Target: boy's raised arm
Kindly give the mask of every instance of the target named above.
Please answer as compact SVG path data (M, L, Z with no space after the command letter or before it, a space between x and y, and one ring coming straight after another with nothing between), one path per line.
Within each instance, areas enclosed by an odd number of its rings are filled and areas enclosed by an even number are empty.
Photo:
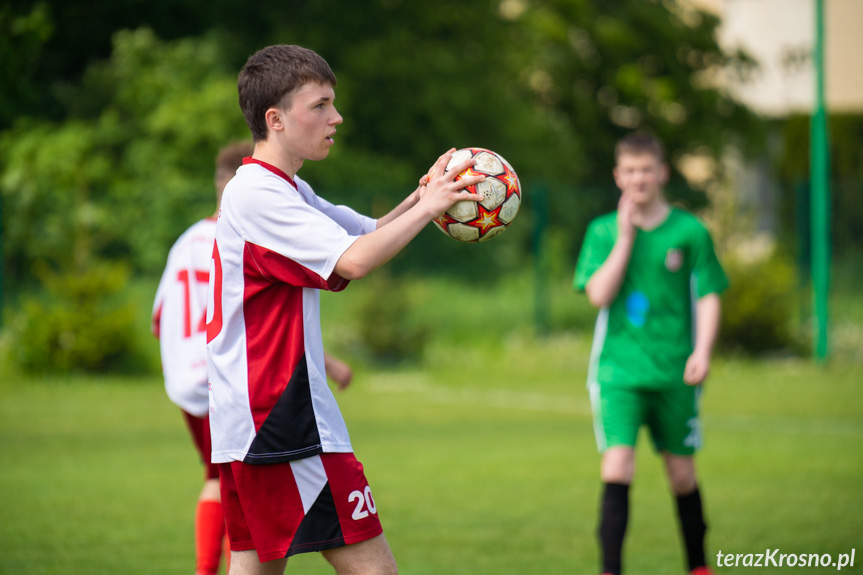
M452 150L442 155L431 169L427 184L414 192L392 212L378 221L377 229L371 233L361 236L344 252L334 268L334 272L345 279L359 279L385 263L402 249L433 219L443 213L459 200L479 201L483 199L482 195L459 192L463 188L484 181L485 176L470 176L454 181L457 175L475 163L473 158L454 166L451 171L444 173L446 167L452 156Z
M618 206L618 235L614 245L607 259L590 278L585 287L585 291L591 304L597 308L609 307L616 297L622 284L632 252L636 234L636 229L631 221L632 201L624 195L620 200Z

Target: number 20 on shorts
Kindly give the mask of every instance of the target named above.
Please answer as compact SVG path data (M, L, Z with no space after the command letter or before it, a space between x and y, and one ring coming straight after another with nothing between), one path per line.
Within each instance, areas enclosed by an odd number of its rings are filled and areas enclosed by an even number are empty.
M372 498L370 486L367 485L363 492L356 490L350 493L348 500L350 503L357 502L354 510L352 514L352 519L359 520L369 516L369 514L376 514L376 507L373 498Z

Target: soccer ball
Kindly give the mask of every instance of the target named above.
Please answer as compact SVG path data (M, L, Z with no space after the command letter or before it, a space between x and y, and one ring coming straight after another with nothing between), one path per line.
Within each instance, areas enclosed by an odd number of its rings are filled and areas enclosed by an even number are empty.
M504 158L492 151L481 148L466 148L455 151L447 167L447 171L453 166L471 158L476 158L476 164L458 175L456 181L467 176L482 174L486 176L485 182L466 187L463 191L482 194L484 198L481 202L467 201L456 202L447 212L433 220L438 229L455 239L464 242L483 242L499 235L512 223L519 209L521 200L521 192L518 178L511 166Z

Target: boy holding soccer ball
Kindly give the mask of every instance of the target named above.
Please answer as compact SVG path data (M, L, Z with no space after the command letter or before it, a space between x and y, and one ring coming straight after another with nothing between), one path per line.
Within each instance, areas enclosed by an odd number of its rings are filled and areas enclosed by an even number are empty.
M296 46L278 45L262 49L248 59L238 78L239 102L256 146L225 190L218 220L211 267L207 327L213 462L220 464L221 492L231 547L231 575L283 573L290 555L318 550L340 574L392 574L398 570L381 528L374 499L360 463L354 457L345 424L327 384L318 309L320 290L340 291L389 260L434 219L460 200L482 200L480 195L459 193L460 189L485 179L474 175L454 182L456 175L473 164L470 159L444 173L452 150L439 158L419 187L391 212L377 221L322 199L296 174L305 161L326 159L342 118L334 106L336 79L328 64L316 52Z
M604 485L598 530L602 559L602 573L619 575L629 507L629 487L635 474L635 446L640 426L648 425L655 447L663 456L671 490L674 494L691 575L708 575L704 546L706 527L692 456L701 443L698 408L701 385L707 376L720 319L720 294L727 286L727 279L717 259L709 233L692 214L669 205L662 191L669 175L661 143L651 135L636 133L622 139L615 149L614 181L622 192L617 212L598 217L589 225L576 268L574 288L585 291L592 305L599 309L588 377L597 443L601 454L601 478Z
M216 195L216 210L214 214L193 224L179 237L170 250L153 305L152 331L160 341L160 351L167 395L181 409L192 439L205 466L204 485L198 497L195 518L196 575L213 575L218 572L223 547L227 549L224 512L221 505L218 466L211 462L211 441L208 413L208 380L206 358L205 318L210 264L218 212L224 188L233 177L245 158L254 152L252 141L239 141L227 145L218 150L214 179ZM326 373L342 391L350 384L352 373L349 365L325 353Z

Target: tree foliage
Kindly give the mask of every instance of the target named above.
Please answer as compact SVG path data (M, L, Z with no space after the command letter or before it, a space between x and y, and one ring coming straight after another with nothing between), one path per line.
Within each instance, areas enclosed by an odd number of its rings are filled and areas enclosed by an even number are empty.
M691 150L717 157L727 142L758 142L761 127L752 114L717 90L711 79L722 70L748 64L741 56L723 54L715 40L716 18L666 0L490 0L423 2L400 0L258 2L239 9L228 0L124 2L43 0L28 6L0 1L0 27L11 32L0 45L0 54L11 63L0 94L13 116L0 118L1 184L5 205L6 269L24 280L33 260L82 263L92 256L128 259L136 271L155 272L170 243L190 222L211 210L212 155L221 143L246 135L236 103L236 74L249 53L271 43L297 43L315 49L329 61L339 79L336 102L345 118L329 160L305 166L300 173L327 197L379 215L407 194L435 158L449 147L482 146L497 150L515 166L527 190L521 221L498 244L492 265L514 265L530 246L531 190L542 183L548 190L552 227L571 231L575 244L587 219L615 204L610 178L613 143L634 128L650 128L665 141L672 159ZM443 241L433 231L424 233L398 265L440 269L455 260L472 267L489 252ZM707 200L676 177L675 195L698 207Z
M831 220L832 250L839 256L858 254L863 243L863 203L860 199L863 188L863 148L860 144L863 140L863 116L848 114L832 114L829 119L830 146L831 208ZM809 213L808 183L810 171L810 130L811 120L808 116L794 115L777 127L781 134L782 149L778 155L776 171L783 193L780 224L801 242L799 248L805 252L808 259Z
M165 253L182 228L214 211L213 159L216 150L229 138L246 138L245 126L236 106L235 80L222 66L217 42L212 38L192 39L163 43L148 29L117 32L113 57L90 67L70 98L69 118L61 122L25 119L0 135L0 149L6 161L0 180L4 203L7 266L26 277L32 263L43 260L58 269L85 269L94 258L127 259L139 270L154 272L162 266Z

